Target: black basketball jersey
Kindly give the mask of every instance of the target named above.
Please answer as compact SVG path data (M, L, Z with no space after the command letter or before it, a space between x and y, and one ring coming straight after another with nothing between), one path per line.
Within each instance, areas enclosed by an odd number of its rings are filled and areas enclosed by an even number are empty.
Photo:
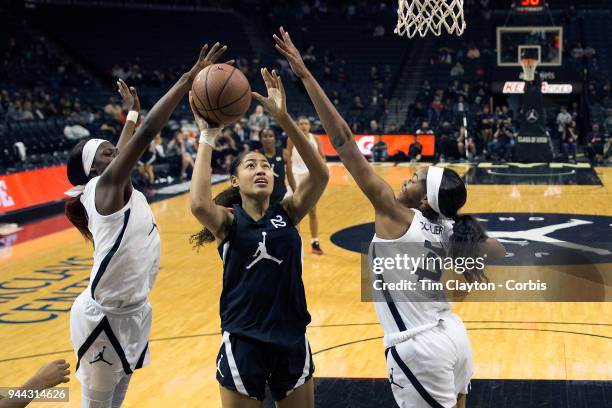
M307 308L302 277L302 245L300 235L280 203L272 203L260 221L254 221L238 204L233 207L234 218L229 235L218 247L223 263L223 286L220 303L221 325L223 331L271 343L295 342L303 338L310 317Z
M276 148L275 156L271 158L267 157L270 162L272 169L274 178L274 182L273 191L271 197L270 202L274 202L281 201L285 195L287 191L286 185L285 183L286 167L283 155L283 149L279 147Z

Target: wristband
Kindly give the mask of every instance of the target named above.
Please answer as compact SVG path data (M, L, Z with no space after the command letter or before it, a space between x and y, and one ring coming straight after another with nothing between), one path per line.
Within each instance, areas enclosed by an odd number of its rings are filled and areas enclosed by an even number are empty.
M129 111L127 117L126 121L131 121L135 123L137 122L139 114L138 113L138 112L131 110L133 111Z
M207 129L201 130L199 139L199 143L205 143L209 145L214 148L215 144L216 137L221 133L222 128L209 128Z

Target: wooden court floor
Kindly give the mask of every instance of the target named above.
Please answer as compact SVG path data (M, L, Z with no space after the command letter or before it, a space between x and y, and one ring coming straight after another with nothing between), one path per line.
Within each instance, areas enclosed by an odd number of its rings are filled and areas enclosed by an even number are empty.
M152 205L162 236L161 269L151 295L153 323L150 347L152 365L134 373L124 407L219 407L219 393L215 375L215 359L220 345L218 303L221 287L221 262L215 248L210 246L197 253L190 248L188 237L200 228L188 210L188 195L182 195ZM466 321L474 351L475 379L496 379L612 380L612 303L464 303L454 305L454 310ZM316 368L315 377L386 378L380 329L371 303L360 302L360 255L334 245L329 238L335 231L374 220L371 208L342 166L332 165L330 184L318 206L321 245L326 255L314 257L306 250L303 274L312 321L308 331ZM60 357L76 364L69 338L69 310L71 303L87 284L92 250L73 228L12 246L0 254L0 320L21 323L0 323L0 387L20 384L46 362ZM603 186L470 185L465 212L531 212L612 215L612 169L597 168ZM377 171L398 190L403 179L410 177L413 169L409 167L377 167ZM39 403L32 406L50 407L79 407L80 386L73 376L70 383L70 403ZM301 227L304 241L309 242L308 222Z

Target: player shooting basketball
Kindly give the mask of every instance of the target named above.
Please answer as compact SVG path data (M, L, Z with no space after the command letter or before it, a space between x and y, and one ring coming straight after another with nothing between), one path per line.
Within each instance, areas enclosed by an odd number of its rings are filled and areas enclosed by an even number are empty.
M220 384L221 399L224 407L259 407L265 396L265 388L267 384L279 407L303 408L314 407L313 364L305 328L310 322L302 279L302 244L296 225L307 215L323 193L330 174L322 159L287 112L284 89L280 77L263 69L262 73L268 92L268 98L253 92L254 97L265 107L288 135L304 160L309 173L294 193L279 201L271 200L274 182L272 167L264 154L254 151L241 154L230 166L230 187L212 199L210 159L215 140L221 129L208 122L197 111L192 94L190 100L196 123L201 132L199 147L190 190L192 213L205 228L192 238L196 246L216 240L223 263L223 288L220 301L221 323L223 342L217 358L217 379Z

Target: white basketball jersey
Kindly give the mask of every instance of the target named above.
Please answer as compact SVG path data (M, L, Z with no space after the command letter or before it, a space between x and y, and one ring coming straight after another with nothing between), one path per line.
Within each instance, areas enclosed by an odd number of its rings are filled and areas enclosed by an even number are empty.
M89 295L101 306L120 308L141 303L146 300L149 292L152 287L159 268L160 252L160 235L153 214L144 195L134 188L128 202L121 210L109 215L102 215L97 212L95 205L95 192L99 177L95 177L88 182L80 199L88 213L88 230L92 233L94 244L94 263L88 288Z
M409 329L437 322L442 314L449 311L452 303L446 299L443 291L421 290L421 279L436 281L436 270L420 269L406 270L403 265L400 270L393 267L384 270L380 275L372 273L372 279L382 279L386 283L395 283L404 281L415 282L416 290L396 290L376 291L374 296L375 308L385 334L396 333ZM409 258L417 259L422 258L434 258L446 252L447 244L452 233L453 224L451 220L445 219L435 223L425 218L419 210L414 209L414 218L407 232L400 238L393 240L385 240L374 235L369 252L369 260L371 267L373 257L394 259L399 255L407 254Z
M292 163L292 169L294 174L303 174L308 173L308 169L305 163L297 150L295 146L293 146L292 151L291 159ZM318 151L318 145L315 137L312 133L308 133L308 139L309 143L314 147L315 151L319 152Z

